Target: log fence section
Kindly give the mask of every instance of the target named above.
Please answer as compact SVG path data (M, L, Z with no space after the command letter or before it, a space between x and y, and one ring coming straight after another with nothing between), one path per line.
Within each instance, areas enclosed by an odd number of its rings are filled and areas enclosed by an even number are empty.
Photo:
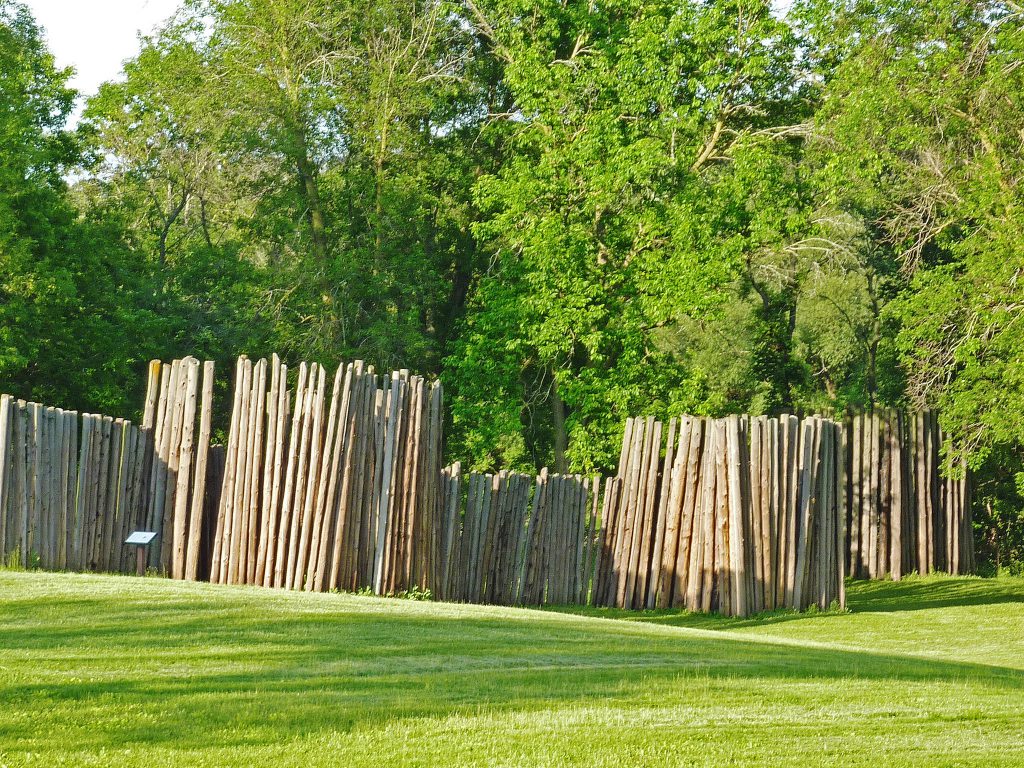
M458 463L442 469L442 386L403 370L382 376L360 361L339 367L332 378L320 365L301 363L292 375L276 355L254 362L243 356L237 363L227 446L210 445L214 367L192 358L150 364L141 428L123 419L65 411L0 395L0 554L6 564L57 569L131 572L135 558L121 543L132 529L158 531L148 565L175 578L315 590L368 588L380 595L427 588L441 599L498 604L588 604L636 609L674 607L742 616L773 609L845 604L842 575L873 578L939 570L966 574L974 569L969 479L964 471L945 474L940 447L947 441L933 412L877 411L847 416L844 425L819 417L674 417L667 425L650 418L628 419L615 477L500 472L464 474Z
M441 494L442 534L440 597L455 601L509 605L587 604L598 548L599 477L551 474L545 469L537 476L503 471L496 473L469 473L464 497L461 492L462 478L460 465L456 464L442 470Z
M81 414L1 395L0 400L0 556L5 565L61 570L122 571L128 564L128 555L121 543L138 520L146 489L142 479L145 456L144 436L139 428L124 420L93 414Z
M210 471L210 427L212 419L212 396L214 380L214 364L210 361L201 364L196 358L187 357L166 363L156 360L150 362L143 418L146 488L143 511L136 527L158 533L157 538L149 548L149 567L178 579L197 577L201 569L203 519Z
M670 606L742 616L782 607L803 608L845 603L843 579L845 560L843 457L845 446L841 424L823 419L788 416L777 419L734 417L719 420L688 417L670 420L667 429L654 419L630 419L626 426L618 475L612 478L553 475L544 470L536 477L517 473L469 474L465 484L458 464L441 471L442 560L445 577L438 595L450 600L502 604L589 604L638 609Z
M842 497L843 436L841 425L821 418L731 416L721 420L684 416L664 425L652 418L627 420L617 477L606 481L600 538L591 594L593 604L634 609L676 607L741 616L784 607L802 610L813 604L825 609L834 602L845 605Z
M191 496L198 471L204 476L208 455L213 363L206 363L203 378L202 424L198 441L193 438L199 362L190 357L167 364L151 361L142 427L121 418L64 410L0 395L0 553L5 564L58 570L132 572L136 569L133 549L122 544L132 530L145 529L159 533L150 550L150 566L182 576L185 550L177 551L173 542L188 543L187 523L197 504L202 507L204 492Z
M274 355L269 361L240 358L236 367L233 407L211 555L210 580L221 583L239 583L312 590L370 588L380 595L416 588L444 591L440 585L444 480L441 472L442 386L404 370L381 376L360 360L338 368L329 387L326 369L316 363L299 365L294 388L288 388L288 368Z
M974 559L969 476L964 465L944 474L941 448L949 439L939 427L935 411L909 412L882 409L846 416L849 453L845 476L848 561L848 575L858 578L899 578L911 572L924 573L939 571L962 575L974 571Z

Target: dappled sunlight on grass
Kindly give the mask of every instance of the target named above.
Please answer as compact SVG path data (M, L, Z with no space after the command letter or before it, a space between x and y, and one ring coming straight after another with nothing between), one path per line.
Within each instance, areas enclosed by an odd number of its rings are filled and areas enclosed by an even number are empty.
M896 604L914 583L851 588L851 614L775 615L760 621L660 612L614 622L615 612L589 611L592 615L186 584L157 579L0 572L0 764L241 765L268 760L309 765L454 764L482 765L643 763L676 765L684 754L696 764L764 764L772 754L793 764L823 764L813 750L830 743L842 765L868 764L874 749L889 755L927 735L926 755L951 755L964 747L999 760L1018 751L995 750L991 738L1020 732L1019 703L1024 697L1024 675L1011 654L987 658L914 654L897 641L878 643L858 622L898 615L865 612L864 606ZM978 580L946 580L974 611L991 611L1004 644L1018 642L1023 626L1019 581L976 587ZM923 609L920 630L942 646L951 628ZM944 581L923 579L917 586L936 586L931 599L939 601Z

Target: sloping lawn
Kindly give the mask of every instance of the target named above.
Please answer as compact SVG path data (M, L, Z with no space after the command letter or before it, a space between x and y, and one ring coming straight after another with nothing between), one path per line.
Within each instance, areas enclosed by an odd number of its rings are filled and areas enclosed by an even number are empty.
M488 765L674 766L781 765L785 766L1024 765L1024 579L931 578L850 586L850 613L735 620L667 612L630 615L604 611L535 611L212 586L151 578L0 572L0 766L411 766Z

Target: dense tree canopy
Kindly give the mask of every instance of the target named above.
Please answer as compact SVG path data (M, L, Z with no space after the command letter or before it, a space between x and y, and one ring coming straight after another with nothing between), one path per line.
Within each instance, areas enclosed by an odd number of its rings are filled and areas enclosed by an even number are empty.
M73 406L103 406L109 409L133 408L139 361L149 352L145 341L155 320L148 294L148 272L145 261L133 258L123 244L120 228L73 206L63 176L74 171L81 158L81 144L63 128L75 95L65 84L71 72L57 69L36 25L24 6L0 1L0 265L0 379L3 389Z
M1024 10L1015 0L801 0L783 16L765 0L567 2L556 0L189 0L89 102L76 131L65 125L74 98L29 13L14 0L0 0L0 381L3 389L65 405L129 412L138 405L143 360L191 352L227 362L237 353L286 355L330 364L360 356L381 368L406 367L444 378L451 415L447 453L476 467L611 470L625 416L913 406L936 407L954 440L948 454L966 456L977 474L978 510L993 555L1021 559L1024 466L1024 218L1021 213L1024 154Z

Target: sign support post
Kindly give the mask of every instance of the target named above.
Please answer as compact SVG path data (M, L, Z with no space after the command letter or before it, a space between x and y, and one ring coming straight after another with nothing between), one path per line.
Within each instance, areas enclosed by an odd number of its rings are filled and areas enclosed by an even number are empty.
M125 544L132 544L136 545L136 571L138 576L144 576L146 568L146 549L157 536L157 532L145 531L135 531L125 540Z

